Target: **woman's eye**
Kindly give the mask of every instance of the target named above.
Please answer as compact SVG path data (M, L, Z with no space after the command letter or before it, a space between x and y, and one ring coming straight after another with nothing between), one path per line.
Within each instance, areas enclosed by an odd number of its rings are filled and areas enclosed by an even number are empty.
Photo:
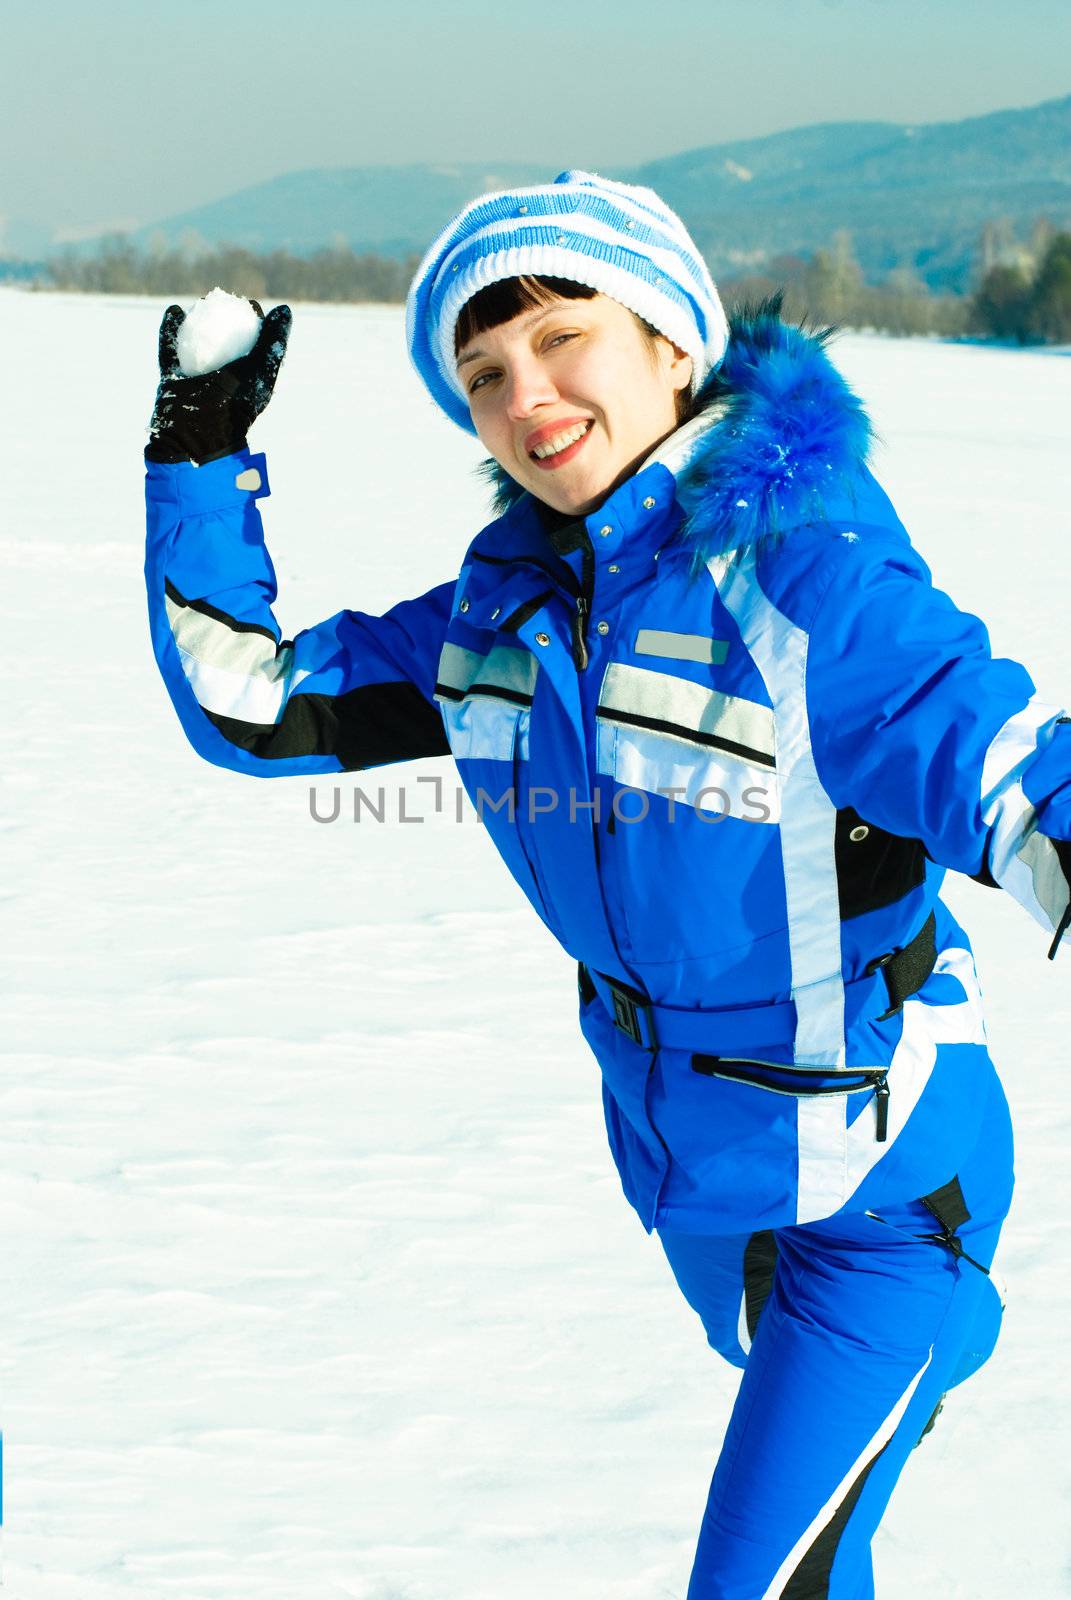
M468 392L472 394L485 385L486 381L491 379L495 376L495 372L486 372L477 375L470 385Z
M549 337L546 348L550 348L559 343L567 341L576 337L576 334L572 332L562 332Z

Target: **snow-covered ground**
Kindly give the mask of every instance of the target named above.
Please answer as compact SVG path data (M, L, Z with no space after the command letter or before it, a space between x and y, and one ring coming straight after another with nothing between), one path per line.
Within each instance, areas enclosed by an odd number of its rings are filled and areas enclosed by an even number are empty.
M154 388L158 303L0 292L0 504L7 755L3 776L5 1061L0 1088L0 1312L7 1535L5 1591L21 1600L501 1600L679 1600L736 1375L718 1361L620 1192L601 1128L596 1067L574 1027L574 971L529 912L474 821L436 813L421 774L456 783L447 761L365 775L365 791L385 785L388 822L346 821L315 823L303 779L257 783L203 764L188 747L154 668L143 603L141 451ZM1048 1600L1071 1594L1067 1545L1071 994L1071 958L1049 965L1044 935L1009 898L957 882L950 897L976 938L993 1047L1017 1118L1019 1183L999 1262L1011 1289L1002 1345L983 1373L956 1394L905 1474L875 1545L880 1600ZM252 438L269 456L275 495L263 505L281 590L276 612L287 635L347 605L376 610L450 576L486 505L471 468L480 451L437 415L406 366L400 309L299 307L278 394ZM1048 355L849 336L834 355L868 401L884 440L877 469L942 586L989 621L996 651L1026 660L1047 698L1069 696L1067 456L1071 361ZM421 824L397 820L401 781Z

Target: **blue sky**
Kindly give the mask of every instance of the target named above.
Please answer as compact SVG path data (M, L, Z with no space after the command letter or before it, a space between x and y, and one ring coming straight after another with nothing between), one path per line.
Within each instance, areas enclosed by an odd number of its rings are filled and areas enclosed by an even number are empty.
M1071 93L1071 5L1062 0L881 0L459 0L308 0L300 7L277 0L187 0L178 7L128 0L42 0L5 16L0 74L0 214L76 231L147 222L292 169L392 162L524 159L605 169L689 148L821 121L879 119L900 122L942 121Z

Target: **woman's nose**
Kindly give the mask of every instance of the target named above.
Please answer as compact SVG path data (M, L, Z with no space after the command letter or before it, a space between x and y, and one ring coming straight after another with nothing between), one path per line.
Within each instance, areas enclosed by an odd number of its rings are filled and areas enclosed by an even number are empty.
M508 376L507 406L510 417L519 420L526 418L541 406L554 402L558 397L558 392L545 367L537 360L514 364Z

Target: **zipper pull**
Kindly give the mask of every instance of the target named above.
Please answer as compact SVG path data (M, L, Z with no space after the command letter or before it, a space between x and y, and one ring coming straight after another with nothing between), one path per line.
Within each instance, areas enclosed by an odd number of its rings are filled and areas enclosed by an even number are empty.
M576 600L576 607L573 620L572 639L572 650L574 662L578 670L584 670L588 664L589 655L586 643L586 631L590 608L590 603L584 594L579 594Z
M887 1078L883 1075L875 1085L875 1100L877 1124L876 1129L876 1142L887 1142L888 1134L888 1116L890 1092L887 1082Z

